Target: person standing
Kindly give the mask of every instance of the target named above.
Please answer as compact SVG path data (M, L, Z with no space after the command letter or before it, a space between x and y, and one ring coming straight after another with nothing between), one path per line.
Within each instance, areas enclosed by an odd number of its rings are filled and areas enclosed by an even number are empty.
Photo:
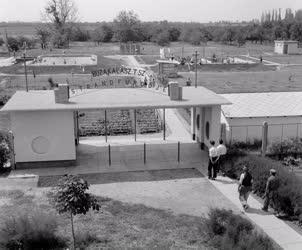
M186 86L191 86L192 82L190 78L188 78L188 80L186 82Z
M272 200L274 204L275 192L277 190L278 186L278 182L276 176L276 170L274 169L270 169L270 175L268 179L266 184L266 188L264 196L264 204L262 208L262 210L267 212L268 210L269 205L271 200Z
M227 148L226 147L223 143L224 143L222 139L219 140L219 145L217 146L218 160L217 168L217 172L222 171L223 177L225 174L225 173L223 169L223 165L225 160L225 156L227 152Z
M210 145L209 151L209 155L208 172L208 178L211 179L215 180L217 176L217 165L218 157L217 148L215 146L215 141L210 141L211 147Z
M250 193L252 189L252 181L253 183L252 177L247 166L244 166L243 168L243 172L240 177L238 189L239 195L239 199L241 203L244 210L247 210L249 206L248 207L247 201Z

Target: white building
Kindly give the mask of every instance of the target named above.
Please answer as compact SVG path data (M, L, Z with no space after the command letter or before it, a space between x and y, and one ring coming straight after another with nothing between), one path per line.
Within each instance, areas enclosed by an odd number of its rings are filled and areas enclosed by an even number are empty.
M298 42L299 41L285 40L277 40L276 39L275 44L274 52L280 54L297 54L299 53Z
M223 94L222 96L228 99L233 105L222 106L222 123L226 123L226 131L227 141L240 141L244 142L249 141L260 140L262 135L262 126L265 121L268 123L268 139L270 143L290 138L302 137L302 92L271 92L267 93L249 93Z
M184 87L182 93L182 98L173 100L172 96L175 91L170 90L170 97L164 92L151 89L142 88L112 89L93 89L87 90L69 97L67 85L59 85L59 89L40 91L17 91L0 111L10 113L11 127L14 137L15 162L17 167L50 166L72 166L76 163L77 157L76 142L78 142L78 128L77 111L100 110L141 109L192 108L192 134L198 143L208 146L210 140L219 141L220 135L221 105L231 104L228 100L203 87ZM165 125L165 114L162 121Z

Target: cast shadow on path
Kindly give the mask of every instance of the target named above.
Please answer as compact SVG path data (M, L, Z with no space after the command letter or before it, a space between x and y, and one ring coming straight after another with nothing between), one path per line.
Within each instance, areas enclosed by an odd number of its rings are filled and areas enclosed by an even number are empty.
M249 207L245 212L245 213L250 214L257 214L266 216L269 215L273 215L273 213L271 212L266 212L260 209L255 208L251 207Z

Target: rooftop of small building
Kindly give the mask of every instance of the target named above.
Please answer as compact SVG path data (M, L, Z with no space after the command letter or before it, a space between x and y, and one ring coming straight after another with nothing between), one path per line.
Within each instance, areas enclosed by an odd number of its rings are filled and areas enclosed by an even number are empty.
M227 99L203 87L183 87L183 96L182 100L171 100L166 91L146 88L122 88L100 89L96 89L76 90L73 94L72 92L68 103L56 103L55 100L54 91L52 90L28 91L17 91L0 111L5 112L28 111L73 110L82 110L105 109L120 109L151 108L179 108L205 106L224 105L232 104Z
M243 93L225 94L221 94L221 96L229 100L233 105L222 106L222 111L225 117L230 118L270 117L298 116L302 116L302 92L268 92L264 93Z

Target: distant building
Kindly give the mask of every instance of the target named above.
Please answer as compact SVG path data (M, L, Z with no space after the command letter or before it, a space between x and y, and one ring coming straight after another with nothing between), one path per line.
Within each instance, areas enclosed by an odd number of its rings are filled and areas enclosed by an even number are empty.
M298 42L299 41L285 40L275 40L275 45L274 52L280 54L297 54L299 53Z
M246 93L226 94L220 95L232 102L232 105L222 105L222 118L221 123L226 123L226 133L227 141L253 142L256 140L261 140L262 134L262 128L263 122L268 122L268 139L270 143L291 138L302 138L302 92L269 92L267 93Z

